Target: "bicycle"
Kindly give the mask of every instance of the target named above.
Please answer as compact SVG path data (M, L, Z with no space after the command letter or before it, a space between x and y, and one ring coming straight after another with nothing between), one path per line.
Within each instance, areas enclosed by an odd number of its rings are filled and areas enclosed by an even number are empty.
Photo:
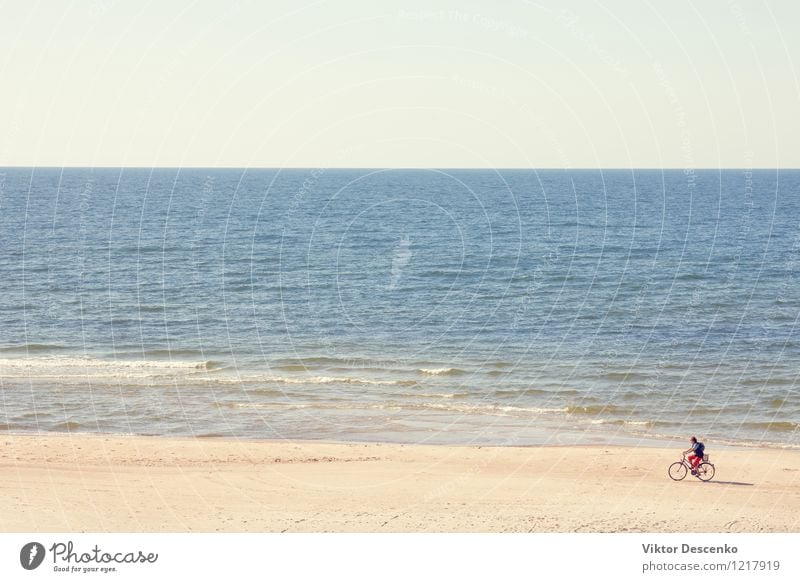
M687 474L692 468L687 458L686 453L683 453L681 460L670 465L667 472L672 480L679 481L685 478ZM703 455L702 461L695 470L697 478L705 482L709 481L714 477L715 471L714 465L710 463L708 455Z

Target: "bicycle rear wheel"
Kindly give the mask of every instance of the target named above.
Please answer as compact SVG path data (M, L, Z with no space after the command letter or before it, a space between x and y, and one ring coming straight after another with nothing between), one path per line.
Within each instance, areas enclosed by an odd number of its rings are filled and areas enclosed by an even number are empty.
M669 466L668 473L671 479L677 481L681 480L685 478L687 474L687 469L685 465L681 462L676 462Z
M704 481L708 481L713 478L715 473L715 468L713 464L707 463L701 463L697 469L697 476L700 480Z

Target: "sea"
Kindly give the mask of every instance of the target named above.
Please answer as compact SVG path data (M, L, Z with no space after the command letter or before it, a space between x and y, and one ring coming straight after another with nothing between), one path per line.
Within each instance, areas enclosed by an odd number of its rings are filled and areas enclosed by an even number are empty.
M800 447L800 284L800 170L520 169L272 169L0 168L0 433L74 433L472 445L635 444L685 440L694 435L712 446Z

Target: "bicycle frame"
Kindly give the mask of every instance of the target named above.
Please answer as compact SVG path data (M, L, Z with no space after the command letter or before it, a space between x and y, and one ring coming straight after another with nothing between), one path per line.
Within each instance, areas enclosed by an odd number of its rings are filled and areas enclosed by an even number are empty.
M679 461L681 462L686 466L689 471L693 471L697 469L691 465L693 464L688 460L688 456L687 452L682 454L682 459ZM700 457L700 461L699 461L697 466L698 466L704 462L704 456Z
M690 471L702 481L709 481L714 477L715 473L714 465L709 462L707 455L703 455L696 469L693 469L691 463L687 458L689 453L683 453L680 459L672 464L667 471L672 480L681 481ZM683 469L683 474L674 474L673 467L679 467ZM680 473L679 468L677 473Z

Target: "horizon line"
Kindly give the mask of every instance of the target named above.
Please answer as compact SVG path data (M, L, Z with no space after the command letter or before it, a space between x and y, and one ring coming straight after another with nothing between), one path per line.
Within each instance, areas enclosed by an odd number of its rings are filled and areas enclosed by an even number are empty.
M611 170L618 171L622 170L629 171L673 171L677 170L686 172L736 170L746 171L781 170L800 170L800 166L794 167L768 166L749 167L733 166L707 167L695 167L691 168L674 166L634 166L630 167L620 166L596 167L528 167L506 166L501 167L483 166L333 166L199 166L192 165L180 166L167 165L163 166L71 165L58 166L48 165L0 165L0 169L85 169L148 170L189 170L193 169L214 170L373 170L451 170L542 171L596 171Z

